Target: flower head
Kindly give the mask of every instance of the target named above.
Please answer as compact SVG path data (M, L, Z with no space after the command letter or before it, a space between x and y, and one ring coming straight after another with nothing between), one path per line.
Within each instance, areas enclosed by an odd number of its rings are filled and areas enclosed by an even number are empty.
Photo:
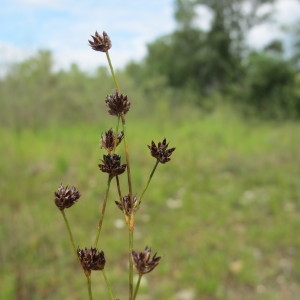
M109 37L105 31L103 31L103 36L99 35L97 31L95 32L95 36L91 36L93 39L93 41L89 40L88 41L92 49L96 51L107 52L111 47L112 46L111 41Z
M126 114L129 111L131 103L128 100L127 96L122 94L120 94L116 91L114 94L108 95L107 96L105 102L109 109L109 114L113 115L118 116L122 114Z
M134 251L132 251L132 254L131 254L133 262L137 270L140 275L143 275L150 272L158 265L161 258L162 257L156 257L156 252L152 258L150 256L151 252L151 248L150 248L147 246L146 245L145 251L138 253Z
M160 163L165 163L169 161L170 161L170 157L173 152L176 148L173 148L167 149L168 147L168 142L167 144L165 137L164 139L161 143L160 141L156 147L156 145L152 140L151 146L148 145L148 147L151 151L151 155L157 159Z
M94 270L103 270L106 262L105 258L104 253L103 251L99 251L95 248L91 247L90 249L84 248L86 249L82 249L78 248L77 250L77 254L80 260L83 269L86 275L90 275L91 271Z
M57 191L54 192L55 198L54 200L56 205L60 210L65 210L63 209L68 208L75 204L80 197L80 195L79 190L78 192L74 186L73 185L70 189L68 186L64 187L65 186L60 185Z
M109 152L113 151L120 143L122 140L124 136L124 134L122 130L119 134L115 134L112 129L109 129L107 132L103 133L102 132L100 143L101 148L103 148L107 150Z
M126 216L130 216L131 214L137 207L138 202L137 201L137 197L135 196L134 195L132 200L131 202L130 195L127 195L123 197L121 202L115 201L116 204L121 211L123 211Z
M106 155L103 155L103 161L102 159L103 164L99 164L99 169L103 172L109 173L111 177L113 177L121 174L125 171L126 167L126 164L121 165L120 162L121 158L119 155L115 154L112 155L110 154Z

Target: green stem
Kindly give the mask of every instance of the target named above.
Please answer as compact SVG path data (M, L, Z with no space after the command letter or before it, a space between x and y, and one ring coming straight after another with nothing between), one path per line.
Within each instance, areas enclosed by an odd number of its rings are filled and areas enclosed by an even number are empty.
M119 198L121 204L122 202L122 195L120 185L119 178L120 177L116 176L116 181Z
M87 282L88 288L89 299L92 300L93 299L91 285L91 277L89 276L85 277L87 278Z
M115 135L116 133L116 138L114 142L114 146L113 153L115 153L115 150L117 146L117 137L119 128L120 120L120 116L118 116L116 128Z
M74 241L73 235L68 221L65 213L64 210L61 210L61 212L63 216L65 223L66 226L69 234L69 236L72 246L74 253L78 261L80 262L80 260L77 253L76 247Z
M115 300L115 298L112 292L112 290L109 282L104 269L102 270L102 274L104 278L106 284L110 297L111 300Z
M132 213L129 217L128 227L129 233L129 285L129 299L131 300L132 299L133 291L133 263L131 258L131 254L133 249L133 242L134 222L134 213ZM133 207L133 198L132 187L131 174L130 163L128 147L127 140L126 141L125 119L124 114L121 114L122 125L124 134L124 144L126 160L127 168L127 175L128 183L129 195L131 203L131 207Z
M132 254L133 246L133 230L130 230L131 218L130 216L129 225L129 299L132 299L133 289L133 264L131 254Z
M129 194L131 202L131 207L133 207L132 190L131 173L130 163L128 147L126 135L126 127L124 114L121 114L122 125L124 134L124 144L126 160L127 168L126 166L127 172L128 186L129 190Z
M115 85L118 92L120 92L120 88L117 81L114 71L110 58L109 53L110 52L106 51L106 55L110 69Z
M108 198L108 195L110 187L111 179L112 179L110 175L108 178L108 179L106 191L105 197L103 202L102 209L100 217L99 222L97 233L94 245L95 249L96 248L98 243L101 231L104 218L106 207L107 202Z
M138 292L141 280L143 275L141 274L139 274L138 280L136 285L134 293L133 298L132 300L135 300Z
M149 177L146 185L139 199L139 205L140 205L142 198L144 195L149 185L152 178L159 163L159 160L157 160L151 173Z

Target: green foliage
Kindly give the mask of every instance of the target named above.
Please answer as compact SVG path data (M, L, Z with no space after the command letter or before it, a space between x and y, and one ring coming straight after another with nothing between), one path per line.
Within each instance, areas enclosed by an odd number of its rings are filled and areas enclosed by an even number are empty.
M196 14L196 13L194 9L194 4L192 1L180 0L175 0L175 18L179 25L180 26L183 28L191 28L192 26L193 19L195 18Z
M89 76L81 71L76 65L72 65L70 71L62 71L55 73L52 71L53 65L51 53L47 51L40 51L37 55L19 64L16 64L0 82L1 107L0 116L0 120L1 124L7 127L15 127L20 130L25 127L38 128L45 127L58 122L69 124L74 122L78 123L85 122L88 118L95 119L98 117L97 111L100 107L99 102L106 97L106 91L113 90L113 85L105 68L99 68L94 76ZM99 91L99 81L102 82L102 87ZM91 105L95 110L90 110Z
M257 13L264 4L274 4L274 0L266 0L256 1L255 5L249 6L249 11L243 8L249 2L240 0L210 1L203 0L191 1L183 1L177 0L175 15L178 25L178 29L169 35L161 37L148 45L148 53L144 62L140 67L143 80L149 83L149 78L162 78L174 93L173 98L183 93L190 99L189 103L196 103L201 107L211 107L215 101L206 101L209 97L213 99L219 94L223 94L223 101L232 101L238 91L239 105L243 105L243 110L253 111L260 116L279 119L286 118L298 118L298 88L295 84L296 73L289 61L285 59L276 60L273 56L266 56L264 52L278 55L283 53L283 44L279 41L273 41L256 58L250 55L245 42L245 37L251 28L269 20L272 10L267 10L263 13ZM197 15L196 10L199 5L203 6L212 13L212 21L210 27L207 31L203 31L197 27L195 22ZM249 62L245 67L245 60Z
M172 87L182 87L191 85L195 87L199 84L201 85L201 73L204 70L198 67L202 64L204 58L201 54L201 49L204 44L202 31L195 29L191 29L187 30L183 29L183 30L174 32L172 35L163 37L148 46L148 54L146 58L146 65L149 75L155 75L159 74L166 77L168 81L167 83Z
M280 57L264 53L249 55L249 60L246 67L247 71L247 75L245 80L246 94L245 101L247 101L247 107L255 113L270 118L280 119L289 118L300 118L300 106L299 87L296 82L297 74L292 64L288 61L284 60Z
M296 67L294 67L296 56L291 60L284 57L284 51L282 42L278 40L273 41L262 51L254 55L246 48L245 37L251 28L268 20L271 15L271 9L262 14L255 13L266 3L272 4L276 1L258 1L246 11L242 8L247 1L228 0L224 1L213 1L199 0L197 1L176 1L176 7L175 16L179 26L177 30L170 34L159 38L148 45L148 53L144 62L140 67L141 78L145 82L157 82L158 78L165 82L172 98L172 103L179 96L189 103L197 103L199 107L211 109L220 103L228 101L239 107L249 115L253 114L258 117L278 119L299 118L299 85ZM202 5L212 12L213 18L209 29L206 33L196 27L194 21L197 15L195 11L198 5ZM222 95L222 100L214 101Z
M144 116L132 118L128 125L130 151L135 159L132 165L133 180L139 195L154 161L148 154L147 144L153 139L169 136L171 146L177 147L171 164L166 168L162 165L151 183L136 221L137 238L135 242L138 248L144 247L145 241L161 254L163 258L155 274L150 274L141 289L152 299L172 299L190 291L194 299L257 299L291 299L299 293L299 228L300 224L299 187L300 170L299 141L300 129L299 124L291 122L277 124L242 119L226 106L206 116L187 106L166 116L158 111L144 123ZM34 131L24 128L18 132L12 129L1 128L0 155L5 158L0 161L1 180L0 189L2 197L0 225L2 279L0 283L0 299L86 299L86 291L83 275L73 256L62 219L53 202L58 179L65 184L76 184L83 196L68 214L76 239L76 244L91 244L86 232L94 232L94 219L98 216L106 178L97 168L101 154L98 144L102 128L112 123L97 119L94 125L55 126ZM109 267L107 274L120 295L127 291L127 282L120 275L127 267L127 252L120 254L120 250L127 240L122 228L104 226L103 245ZM116 215L115 202L119 195L111 193L109 197L106 225L115 222L119 224L123 214ZM98 284L100 278L95 274L93 287L95 299L107 299L105 284Z

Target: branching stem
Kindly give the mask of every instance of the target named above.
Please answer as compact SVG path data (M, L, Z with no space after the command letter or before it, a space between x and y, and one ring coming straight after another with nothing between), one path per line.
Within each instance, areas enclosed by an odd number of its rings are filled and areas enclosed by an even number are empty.
M147 190L151 180L154 174L159 163L159 160L157 160L148 179L147 183L139 199L139 206L140 204L142 199L146 191Z
M106 206L108 198L108 195L110 187L111 179L112 179L110 175L108 178L108 179L106 191L105 197L102 206L101 214L100 216L98 228L96 237L94 245L95 249L97 247L100 235L102 228L102 226L105 214Z

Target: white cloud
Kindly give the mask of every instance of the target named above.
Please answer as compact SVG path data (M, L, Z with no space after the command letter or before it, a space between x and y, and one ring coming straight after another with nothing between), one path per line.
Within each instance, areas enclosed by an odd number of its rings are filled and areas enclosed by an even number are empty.
M282 31L280 27L283 25L292 24L298 20L300 20L300 1L296 0L279 0L276 4L274 9L274 13L273 22L272 22L254 27L249 33L247 39L247 43L252 47L258 49L263 47L273 40L277 38L284 39L282 40L286 41L286 37ZM198 5L196 10L197 14L197 18L196 25L205 30L209 29L213 17L212 12L203 5ZM273 7L269 4L264 4L257 13L261 15L262 14L270 11ZM250 11L251 7L251 0L244 5L245 11Z
M201 29L205 31L209 30L213 18L213 14L212 11L205 6L203 5L198 5L196 8L197 18L196 23L195 25L200 27Z
M46 32L49 39L46 43L46 48L51 50L59 65L65 68L72 62L77 63L83 70L90 70L97 65L107 65L105 55L91 51L88 45L88 39L91 39L90 35L94 35L96 29L101 35L103 30L107 31L112 40L112 48L110 51L114 66L118 68L125 66L128 61L133 60L140 60L146 53L146 44L152 41L157 37L172 31L174 27L172 15L172 10L170 5L160 5L157 1L156 6L163 8L155 11L150 11L148 6L143 4L142 1L130 1L130 3L135 2L139 5L137 7L127 6L123 4L120 8L113 10L111 6L103 5L87 11L87 7L83 8L83 3L81 6L72 8L71 13L74 19L74 24L71 20L59 25L63 26L63 30L57 30L57 25L53 24L51 32ZM84 8L86 13L81 13Z
M64 0L12 0L7 2L0 12L3 26L0 30L0 41L12 50L6 50L2 60L6 62L12 61L14 57L28 57L22 53L32 54L40 49L46 49L51 51L57 66L66 68L72 63L78 64L82 69L89 70L95 65L94 55L100 58L99 53L93 53L88 45L88 39L97 29L101 34L103 30L107 31L112 39L113 48L111 50L111 55L116 67L123 67L130 60L140 60L146 53L146 44L152 41L157 37L172 31L174 27L172 4L174 0L154 0L150 1L144 0L134 0L96 1L90 0L84 1ZM105 56L99 60L99 65L106 64ZM8 53L16 53L10 59Z
M56 67L68 68L71 63L76 63L84 70L91 71L95 66L107 65L105 56L91 50L87 41L96 30L101 34L104 29L111 36L113 46L110 52L115 67L124 67L129 60L139 60L146 55L146 44L165 34L172 32L175 28L175 22L173 18L173 0L131 0L97 1L89 0L85 1L63 0L11 0L5 4L0 12L0 17L2 21L2 31L0 27L0 61L1 67L15 61L19 61L31 55L40 49L46 49L51 51L56 62ZM296 0L280 0L276 6L276 19L281 23L293 21L300 17L300 3ZM254 29L249 36L249 43L259 48L281 34L276 25L268 24ZM199 26L206 28L211 21L211 15L199 7Z
M292 23L300 19L300 4L299 0L281 0L277 3L276 8L276 13L278 22L285 24L288 23Z
M285 42L287 41L286 36L282 31L281 28L282 25L291 25L300 19L300 2L296 0L279 0L276 4L273 18L275 22L254 27L250 33L248 37L248 43L254 47L254 48L259 49L265 46L273 40L276 39L280 39Z
M62 1L56 0L10 0L11 2L11 4L25 7L32 7L30 8L37 7L52 8L57 9L62 8L64 3Z

